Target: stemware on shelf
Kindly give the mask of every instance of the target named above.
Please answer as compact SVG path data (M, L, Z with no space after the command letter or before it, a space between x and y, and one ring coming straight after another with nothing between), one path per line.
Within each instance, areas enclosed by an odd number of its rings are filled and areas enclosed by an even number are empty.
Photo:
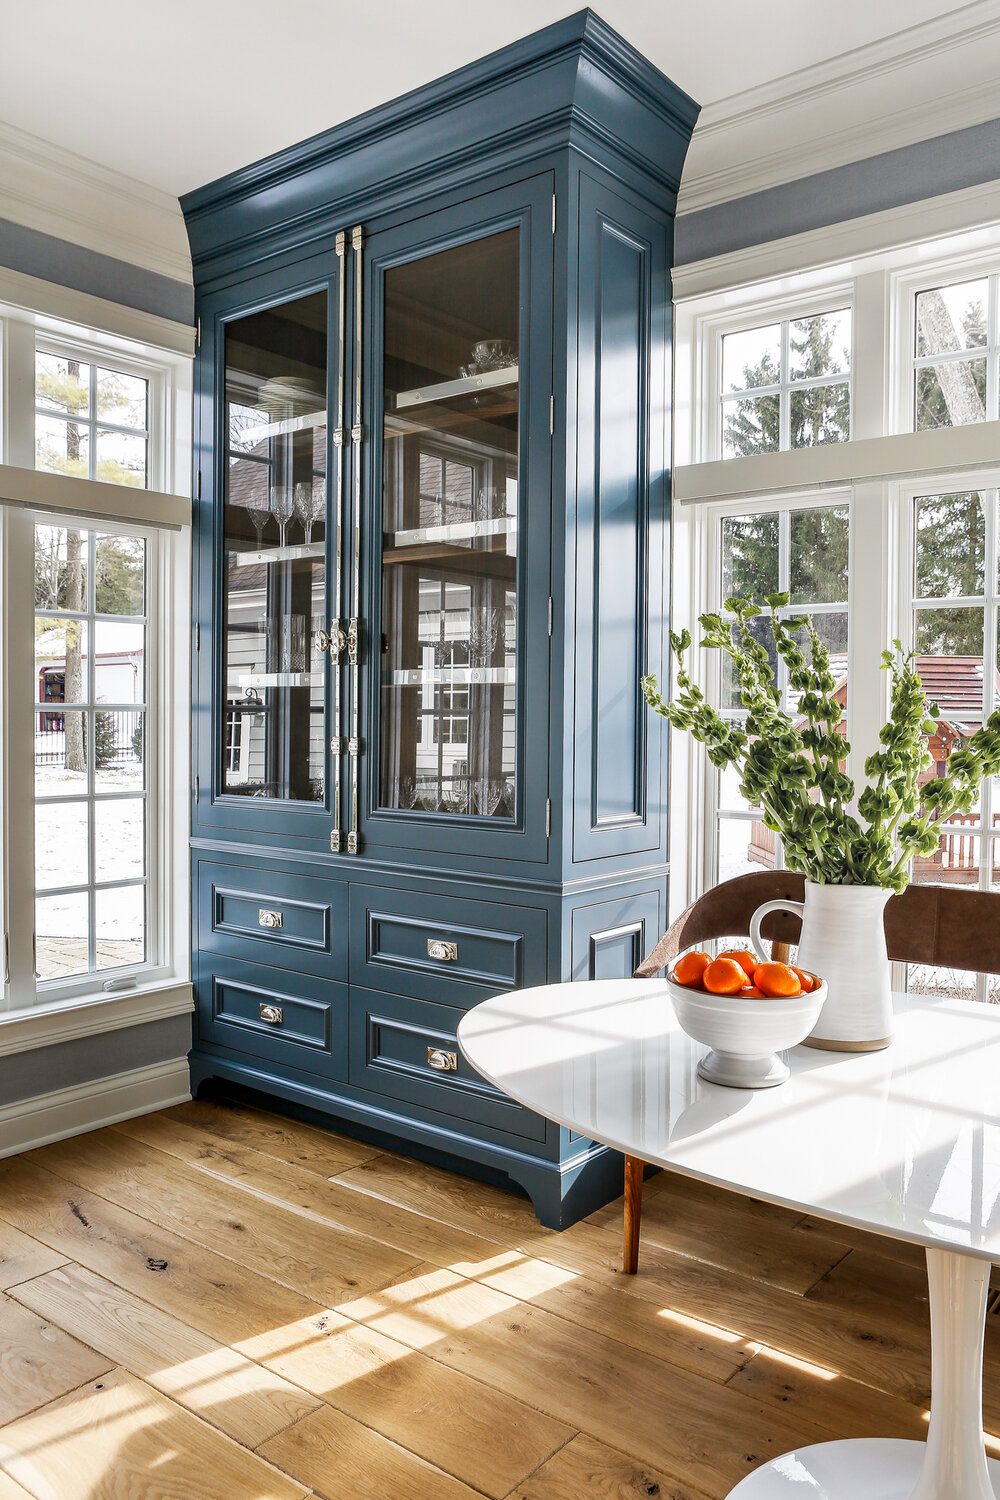
M287 526L294 513L294 495L292 486L282 485L276 485L271 488L271 496L270 511L277 521L279 526L279 545L283 548L286 544L286 536Z
M294 488L294 511L302 526L306 544L311 544L313 528L324 512L326 503L326 488L324 480L298 482Z
M246 507L257 538L257 551L261 550L263 545L263 534L271 517L271 512L267 505L254 505Z

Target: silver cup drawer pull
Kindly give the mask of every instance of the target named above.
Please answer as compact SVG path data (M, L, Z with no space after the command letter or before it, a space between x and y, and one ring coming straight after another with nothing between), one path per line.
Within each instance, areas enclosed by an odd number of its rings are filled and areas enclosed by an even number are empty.
M282 911L260 908L258 912L258 924L261 928L273 930L281 929L283 925L283 916Z
M427 1052L427 1062L430 1067L438 1071L457 1071L457 1053L434 1047L428 1045Z
M428 938L427 943L427 954L432 959L443 962L458 962L458 945L454 942Z
M272 1004L264 1003L260 1003L259 1010L259 1016L261 1021L271 1025L281 1025L283 1018L283 1012L281 1007Z

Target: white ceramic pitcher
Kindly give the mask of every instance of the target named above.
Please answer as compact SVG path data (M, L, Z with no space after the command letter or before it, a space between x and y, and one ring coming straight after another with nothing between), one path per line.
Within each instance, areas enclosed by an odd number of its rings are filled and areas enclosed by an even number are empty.
M765 961L770 957L761 942L760 926L767 913L782 910L798 914L803 921L796 964L828 981L828 996L815 1027L804 1044L839 1051L879 1050L889 1045L893 1035L890 969L884 933L884 909L892 892L877 886L806 884L804 903L780 899L767 902L756 910L750 922L750 938L757 956Z

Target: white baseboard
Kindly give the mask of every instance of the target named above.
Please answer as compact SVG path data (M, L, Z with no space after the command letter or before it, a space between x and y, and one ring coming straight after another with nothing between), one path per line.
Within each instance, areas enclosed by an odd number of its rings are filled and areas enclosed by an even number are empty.
M180 1057L19 1101L0 1107L0 1157L5 1157L142 1114L186 1101L191 1098L189 1069L187 1057Z

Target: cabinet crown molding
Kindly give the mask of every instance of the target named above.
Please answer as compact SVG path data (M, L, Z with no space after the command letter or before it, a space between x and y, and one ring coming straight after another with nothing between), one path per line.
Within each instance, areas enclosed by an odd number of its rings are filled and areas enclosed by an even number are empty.
M676 198L684 158L699 106L588 8L369 112L184 195L180 200L187 224L198 285L225 275L236 262L245 269L249 250L259 259L293 249L355 221L363 207L366 217L419 202L431 184L482 180L483 175L573 144L586 156L618 163L623 180L647 186L657 200Z

